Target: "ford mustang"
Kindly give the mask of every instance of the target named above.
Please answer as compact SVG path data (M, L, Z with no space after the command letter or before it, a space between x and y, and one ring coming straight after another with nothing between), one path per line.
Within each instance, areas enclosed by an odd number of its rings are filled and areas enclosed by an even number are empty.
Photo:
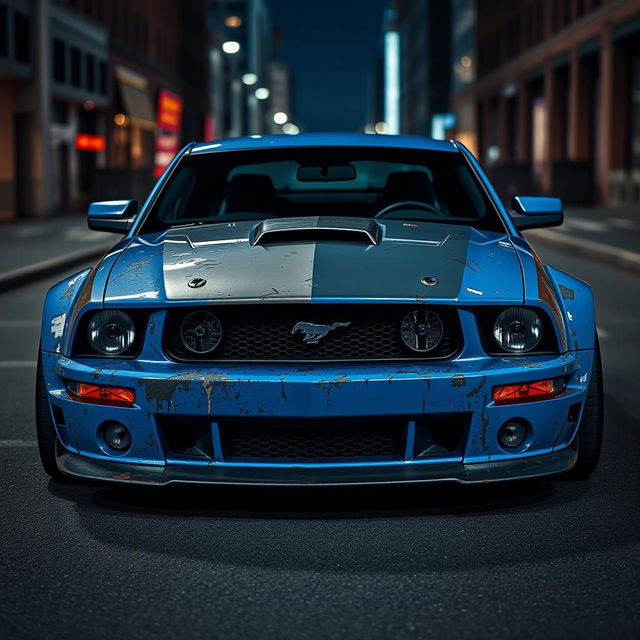
M125 236L97 264L50 288L44 305L36 393L37 435L43 468L51 476L150 485L177 483L280 485L335 485L441 481L476 483L569 474L586 478L598 464L603 428L602 376L591 289L586 283L541 262L521 231L563 223L562 202L553 198L516 196L507 211L473 155L461 143L412 137L341 134L304 134L295 136L258 136L187 145L173 160L141 208L131 200L92 203L88 213L88 227Z

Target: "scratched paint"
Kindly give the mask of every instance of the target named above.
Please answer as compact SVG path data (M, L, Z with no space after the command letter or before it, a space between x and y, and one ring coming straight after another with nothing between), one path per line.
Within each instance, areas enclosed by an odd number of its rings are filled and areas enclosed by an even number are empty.
M574 290L559 283L559 287L563 300L574 300L575 298L575 294Z
M62 313L53 317L51 321L51 334L55 340L59 340L62 338L65 326L66 317L66 313Z

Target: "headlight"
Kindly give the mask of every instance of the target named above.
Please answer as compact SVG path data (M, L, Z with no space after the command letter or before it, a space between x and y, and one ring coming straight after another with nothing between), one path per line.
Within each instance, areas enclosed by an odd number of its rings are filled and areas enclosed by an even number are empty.
M118 355L127 351L133 344L135 337L135 324L129 315L119 310L106 310L96 313L91 319L88 326L88 337L91 347L95 350L106 355Z
M444 331L442 321L438 315L430 310L422 309L413 311L406 315L401 324L401 336L404 343L407 347L414 351L424 353L431 351L437 347L442 341Z
M513 307L503 311L497 316L493 328L493 336L497 344L506 351L516 353L528 352L535 348L541 340L543 331L543 324L539 314L530 309L519 307Z
M205 354L214 351L218 346L221 340L222 334L222 326L217 316L207 311L194 311L185 316L180 327L180 336L183 344L189 351L199 354Z

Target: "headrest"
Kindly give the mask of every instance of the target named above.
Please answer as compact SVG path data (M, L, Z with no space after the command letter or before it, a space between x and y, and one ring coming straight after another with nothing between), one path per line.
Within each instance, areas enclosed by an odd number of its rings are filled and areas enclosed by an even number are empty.
M390 203L402 201L416 201L431 205L435 205L435 197L430 179L426 173L421 171L391 172L386 181L382 199L386 203Z
M273 209L276 199L276 195L272 180L269 176L257 174L240 174L233 177L228 184L226 198L226 205L225 210L228 212L269 212Z

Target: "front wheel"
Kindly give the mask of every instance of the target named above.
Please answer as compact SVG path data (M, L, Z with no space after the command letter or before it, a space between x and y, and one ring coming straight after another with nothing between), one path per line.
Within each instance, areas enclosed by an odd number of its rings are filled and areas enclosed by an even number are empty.
M570 473L572 477L586 479L596 469L600 457L602 444L604 423L604 398L601 359L599 343L596 335L593 366L585 404L575 443L578 455L577 462Z
M56 446L58 438L52 418L47 395L46 385L42 368L42 356L39 354L37 367L35 409L37 439L41 463L46 473L52 478L60 478L61 474L57 466L56 459Z

